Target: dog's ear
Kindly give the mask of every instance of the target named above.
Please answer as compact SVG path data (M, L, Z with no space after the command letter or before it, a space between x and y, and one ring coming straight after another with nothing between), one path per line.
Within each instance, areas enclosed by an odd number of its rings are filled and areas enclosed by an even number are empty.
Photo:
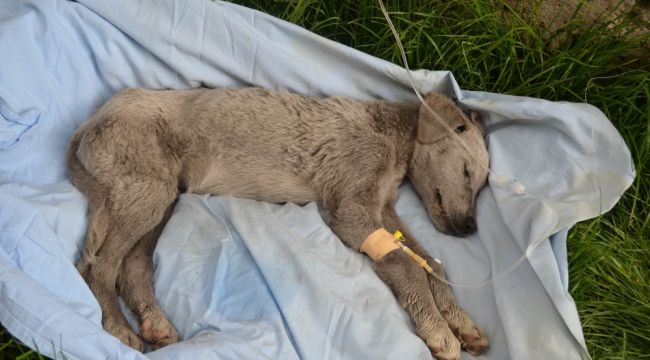
M472 123L479 129L484 138L487 134L485 128L482 123L482 118L479 112L472 110L470 110L470 114L469 118Z
M423 105L420 106L418 122L417 137L418 142L424 144L432 144L450 135L449 131L440 122L440 118L447 125L456 132L460 133L467 130L468 123L461 111L452 100L445 96L434 93L429 93L426 97L425 101L438 116L436 119Z

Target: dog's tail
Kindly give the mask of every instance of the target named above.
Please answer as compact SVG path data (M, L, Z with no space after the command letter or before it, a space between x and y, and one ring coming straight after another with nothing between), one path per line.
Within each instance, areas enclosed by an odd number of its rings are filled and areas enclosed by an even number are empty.
M84 250L77 265L78 271L83 275L87 272L89 268L96 260L96 256L107 235L109 218L108 213L107 193L104 187L95 179L78 158L77 153L83 136L78 130L73 136L67 151L67 160L68 173L72 183L78 189L87 197L89 210L89 223L85 241Z

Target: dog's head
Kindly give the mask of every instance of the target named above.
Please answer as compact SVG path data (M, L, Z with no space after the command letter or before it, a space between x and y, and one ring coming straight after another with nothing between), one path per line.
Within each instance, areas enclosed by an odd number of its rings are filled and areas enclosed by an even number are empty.
M478 113L473 112L468 119L452 100L440 94L430 93L426 97L426 102L439 116L465 142L471 153L467 152L459 141L449 133L447 129L434 118L422 104L420 108L417 129L417 135L412 156L409 162L409 177L415 188L423 200L430 217L437 229L450 235L466 235L476 231L475 199L481 188L485 185L488 173L489 158Z

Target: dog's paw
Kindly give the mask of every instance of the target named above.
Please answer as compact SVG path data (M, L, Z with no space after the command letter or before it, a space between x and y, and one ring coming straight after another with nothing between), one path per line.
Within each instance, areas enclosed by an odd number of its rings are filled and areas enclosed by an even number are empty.
M142 352L144 348L144 344L141 338L134 332L129 327L122 325L117 325L109 323L103 325L105 330L117 338L122 342L127 345L136 350Z
M457 306L453 306L449 310L441 312L449 327L457 337L463 349L475 356L483 353L488 350L489 346L487 338L483 331L472 321L464 310Z
M151 344L151 349L155 350L178 341L178 335L176 330L157 305L141 304L139 310L141 318L140 333L143 339L144 339Z
M459 335L462 348L471 354L475 356L479 355L483 353L489 349L489 344L487 338L481 329L475 326L474 328L463 332Z
M417 333L425 342L430 349L434 357L438 360L460 360L461 345L459 341L448 326L444 319L440 318L418 327Z

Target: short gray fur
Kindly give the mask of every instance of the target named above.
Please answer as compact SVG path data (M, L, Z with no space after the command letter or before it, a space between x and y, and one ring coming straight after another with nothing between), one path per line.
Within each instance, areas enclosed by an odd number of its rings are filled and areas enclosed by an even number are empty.
M375 101L363 102L339 97L319 98L257 88L239 89L150 90L128 89L113 97L75 132L67 156L70 177L74 185L89 198L90 219L85 248L78 269L101 304L104 328L125 343L139 350L143 349L143 339L156 348L178 341L178 334L156 303L152 281L152 253L159 235L170 214L179 192L225 194L273 202L318 202L329 213L331 230L348 246L357 250L368 235L379 228L405 232L408 246L427 259L437 274L444 277L442 267L427 255L403 226L394 209L398 187L407 175L424 202L431 219L438 229L449 234L462 235L475 231L474 201L479 190L485 185L489 159L477 113L467 117L450 99L435 93L426 94L426 102L465 142L471 154L418 103ZM390 288L415 323L417 332L438 359L460 359L460 348L478 355L488 349L488 341L483 332L456 303L449 287L420 268L402 250L394 250L374 264L375 272ZM140 337L132 331L116 303L119 292L140 321Z

